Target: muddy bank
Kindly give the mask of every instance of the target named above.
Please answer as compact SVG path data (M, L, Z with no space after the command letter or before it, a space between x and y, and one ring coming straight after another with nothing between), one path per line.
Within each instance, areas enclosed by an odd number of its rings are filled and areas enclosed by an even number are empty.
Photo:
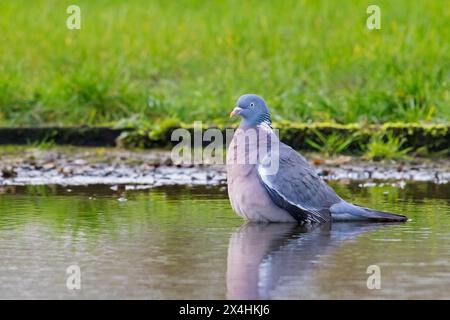
M55 148L47 150L14 147L0 150L0 185L40 185L44 184L75 185L103 184L116 185L140 185L136 188L177 184L186 185L219 185L227 183L224 165L174 165L170 158L170 152L161 150L143 151L130 151L107 148ZM417 159L406 162L394 162L386 163L368 162L355 158L343 156L331 159L324 159L317 155L307 154L308 159L315 165L319 174L327 180L338 180L342 181L363 180L368 182L382 180L394 180L400 183L410 180L415 181L432 181L438 183L446 183L450 181L450 161L446 159Z
M33 185L52 184L66 185L113 184L133 184L157 186L175 184L220 184L225 182L225 173L222 166L209 166L205 165L197 166L174 166L170 158L170 152L155 150L149 152L133 151L126 151L114 149L96 148L59 148L50 150L23 149L0 152L1 156L0 173L0 185L24 185L29 184Z

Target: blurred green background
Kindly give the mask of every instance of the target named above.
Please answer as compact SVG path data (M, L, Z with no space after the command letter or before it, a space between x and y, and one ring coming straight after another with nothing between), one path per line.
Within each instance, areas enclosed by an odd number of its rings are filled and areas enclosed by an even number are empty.
M449 0L341 1L260 1L212 1L78 0L74 1L40 0L1 0L0 5L0 125L89 125L112 124L120 126L160 122L167 118L175 118L183 122L202 121L209 123L224 123L235 101L241 94L250 92L262 95L272 107L273 119L304 122L327 121L341 123L365 122L378 123L387 121L448 123L450 118L450 49L450 4ZM81 7L81 30L66 29L67 5L76 4ZM372 3L381 7L381 30L366 29L367 7Z

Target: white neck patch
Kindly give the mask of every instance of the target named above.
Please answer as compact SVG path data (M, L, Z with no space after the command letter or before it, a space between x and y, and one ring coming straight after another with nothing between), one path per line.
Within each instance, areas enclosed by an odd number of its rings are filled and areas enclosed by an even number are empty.
M269 132L272 132L273 130L270 122L268 121L264 121L262 122L258 125L257 126L257 127Z

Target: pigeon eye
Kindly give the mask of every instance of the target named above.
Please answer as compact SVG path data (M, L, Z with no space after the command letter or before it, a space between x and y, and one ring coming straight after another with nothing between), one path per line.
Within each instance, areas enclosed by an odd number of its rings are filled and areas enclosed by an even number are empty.
M254 102L250 103L250 107L254 107L256 105L253 103Z

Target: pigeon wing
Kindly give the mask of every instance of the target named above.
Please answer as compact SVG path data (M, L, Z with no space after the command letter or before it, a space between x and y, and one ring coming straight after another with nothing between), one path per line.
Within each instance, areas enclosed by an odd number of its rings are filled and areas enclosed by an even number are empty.
M334 204L340 202L341 198L319 177L314 168L298 153L290 147L280 142L278 151L270 150L258 166L258 175L261 182L276 205L286 210L299 222L324 222L332 220L329 208ZM278 170L273 170L273 162L278 160Z

